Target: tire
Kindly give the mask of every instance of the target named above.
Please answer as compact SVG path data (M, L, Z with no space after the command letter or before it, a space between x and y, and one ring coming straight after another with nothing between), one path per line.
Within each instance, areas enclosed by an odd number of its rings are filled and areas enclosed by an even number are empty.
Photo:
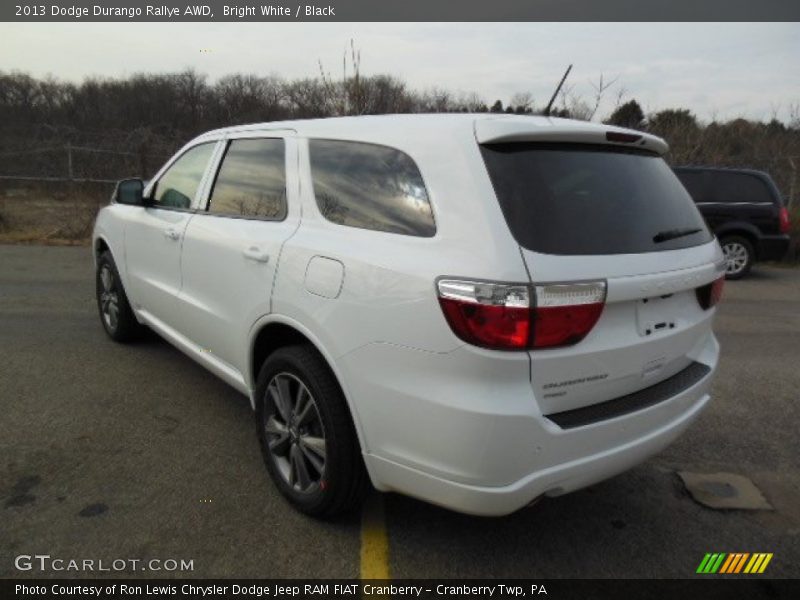
M337 381L324 360L312 346L298 345L279 349L268 357L259 372L256 388L256 425L261 451L268 473L283 496L299 511L314 517L329 517L352 511L361 505L369 486L359 444L347 405Z
M726 260L726 279L735 280L745 277L750 271L755 258L755 254L753 245L747 238L740 236L729 236L722 239L720 243Z
M122 284L120 276L110 251L104 251L98 258L96 274L96 296L100 319L104 329L111 339L120 343L130 342L138 338L141 334L143 327L137 320L131 308Z

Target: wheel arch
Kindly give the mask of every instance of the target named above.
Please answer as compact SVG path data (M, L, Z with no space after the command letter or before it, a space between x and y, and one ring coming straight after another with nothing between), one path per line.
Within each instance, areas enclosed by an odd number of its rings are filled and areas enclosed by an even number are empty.
M719 232L717 236L721 247L726 238L735 237L740 237L746 240L751 244L753 252L752 263L761 259L760 240L761 236L759 230L753 225L746 223L732 224Z
M99 235L94 241L93 246L93 256L96 264L100 256L103 252L107 251L111 252L113 256L110 245L103 235Z
M745 238L753 244L754 249L757 249L758 244L758 240L760 236L758 229L754 225L743 222L736 222L732 223L729 223L714 232L721 244L725 237L740 236Z
M348 409L362 452L367 452L366 444L358 414L341 373L337 367L332 355L326 350L324 344L306 327L291 318L279 315L269 315L256 322L251 330L249 351L247 364L249 371L246 375L246 382L251 391L250 396L251 407L255 410L255 382L262 364L273 352L288 345L307 344L313 347L322 358L334 377L345 399Z

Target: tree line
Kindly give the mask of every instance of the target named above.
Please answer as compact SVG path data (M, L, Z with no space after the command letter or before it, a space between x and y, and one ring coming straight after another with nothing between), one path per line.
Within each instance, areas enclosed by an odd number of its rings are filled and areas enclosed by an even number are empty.
M0 172L12 152L70 143L114 150L125 149L139 157L130 167L147 177L186 140L212 128L254 122L359 114L468 112L541 113L529 93L518 93L505 105L500 99L490 104L475 93L455 93L445 89L413 90L403 81L391 75L361 76L358 53L353 49L351 73L335 79L320 66L319 76L290 80L274 76L234 73L211 82L206 76L190 69L175 73L157 74L140 73L123 78L87 78L76 84L51 77L37 78L25 73L0 71ZM800 162L800 110L793 108L787 123L774 118L766 122L736 119L703 123L687 108L671 108L646 115L635 98L622 103L622 95L610 115L597 115L602 96L610 84L601 79L595 97L586 101L573 95L570 88L563 91L552 113L557 116L594 120L654 133L665 138L672 148L668 159L674 164L694 164L746 167L768 170L784 193L797 203L798 189L797 167ZM21 154L14 166L25 158Z

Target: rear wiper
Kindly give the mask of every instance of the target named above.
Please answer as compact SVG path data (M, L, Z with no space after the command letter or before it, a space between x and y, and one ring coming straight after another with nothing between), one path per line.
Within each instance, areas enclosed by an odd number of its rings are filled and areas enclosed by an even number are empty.
M675 229L662 231L656 234L653 238L653 243L661 243L670 240L682 237L701 232L703 230L699 228L687 228L683 229Z

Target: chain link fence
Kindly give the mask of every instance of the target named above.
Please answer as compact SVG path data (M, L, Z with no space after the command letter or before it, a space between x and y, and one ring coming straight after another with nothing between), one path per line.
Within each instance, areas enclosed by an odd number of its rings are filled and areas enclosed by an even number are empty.
M113 183L120 179L133 176L144 177L155 167L154 161L164 162L168 155L155 155L144 152L130 152L66 144L63 145L0 151L0 180L9 181Z
M98 209L108 202L116 181L128 177L148 177L169 155L142 151L133 152L83 145L53 144L13 149L5 148L0 152L0 242L41 242L59 244L85 243L89 236Z

